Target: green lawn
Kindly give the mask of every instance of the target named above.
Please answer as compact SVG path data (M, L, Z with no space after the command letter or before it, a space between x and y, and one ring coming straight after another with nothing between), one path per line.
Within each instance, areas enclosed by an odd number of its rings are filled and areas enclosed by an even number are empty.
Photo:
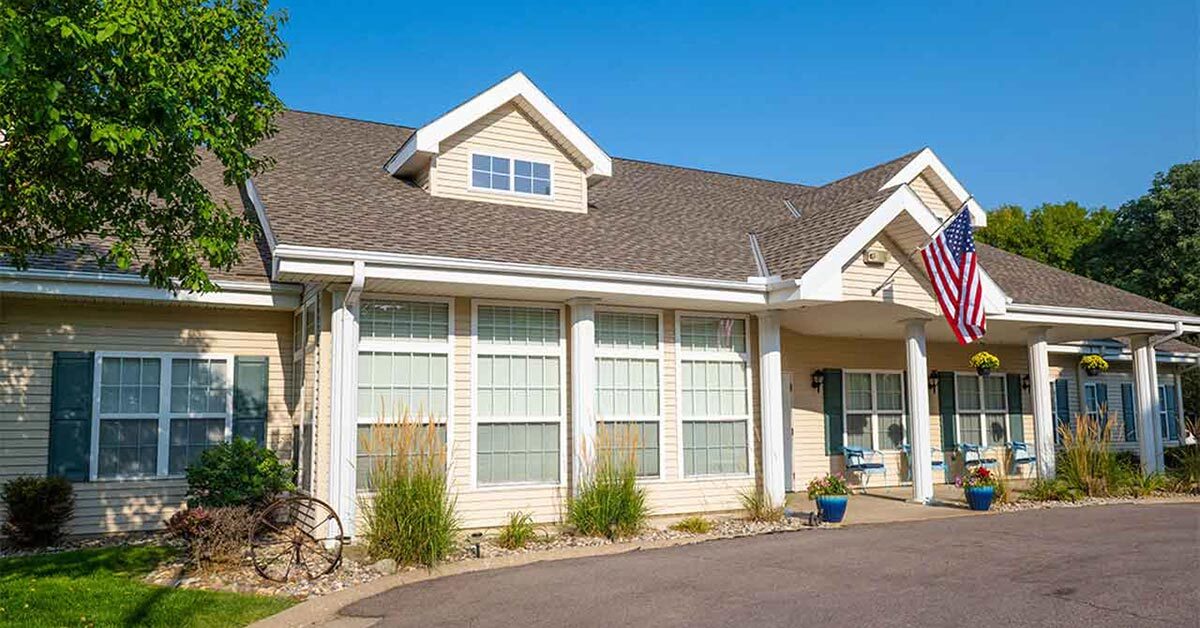
M287 608L293 602L284 599L229 593L159 587L144 584L140 578L173 553L170 548L151 546L92 549L36 556L0 559L0 626L169 626L173 628L221 626L242 626Z

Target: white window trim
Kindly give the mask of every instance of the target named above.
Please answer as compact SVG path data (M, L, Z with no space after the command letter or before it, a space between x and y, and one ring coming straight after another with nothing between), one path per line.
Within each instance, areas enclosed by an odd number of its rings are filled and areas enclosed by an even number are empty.
M597 420L607 423L638 422L658 422L658 447L659 457L657 474L639 477L638 482L656 482L666 479L664 450L665 446L665 376L664 372L665 358L665 348L663 314L661 310L642 308L607 306L599 307L594 308L598 323L598 314L605 312L651 315L656 316L658 342L655 350L603 348L597 343L594 348L594 358L616 358L656 360L658 365L658 403L657 416L637 416L603 419L597 415ZM594 368L596 380L595 387L599 390L599 370ZM594 334L598 334L598 324L594 324Z
M674 337L675 349L675 379L677 454L677 477L681 480L691 482L701 482L728 479L738 479L755 478L756 466L754 459L753 424L753 390L754 370L751 358L750 329L750 316L741 314L676 310L675 315ZM681 382L682 364L686 360L725 361L745 363L747 402L748 414L699 417L683 417L683 386ZM727 421L746 420L747 473L686 476L684 452L684 421ZM744 320L745 344L746 352L683 350L681 338L681 322L683 318L706 318Z
M955 415L957 442L962 445L962 419L964 414L978 415L981 421L980 425L981 439L980 447L984 449L1000 446L1004 446L1011 440L1009 421L1008 392L1007 372L993 372L987 377L992 378L1000 378L1004 385L1005 389L1003 410L986 410L986 404L985 387L983 383L984 377L975 372L955 371ZM972 377L977 383L980 397L980 410L964 410L961 406L961 396L958 385L960 376ZM1004 413L1003 425L1005 434L1004 441L999 443L992 443L987 429L986 420L987 414L999 414Z
M470 486L472 490L500 492L533 488L561 488L567 486L567 459L570 452L568 447L566 419L568 394L566 336L567 330L566 309L564 304L551 302L472 299L471 304L470 406ZM478 359L480 355L550 356L559 357L559 376L560 398L559 413L558 417L487 417L487 423L558 423L560 442L558 482L519 482L496 484L479 484L478 479L478 427L479 423L477 391L478 375ZM559 312L560 337L556 347L520 345L480 344L478 336L479 307L488 305L553 309Z
M454 439L455 391L454 382L455 362L454 348L456 344L455 325L455 299L451 297L434 297L426 295L418 295L383 293L364 293L359 299L359 337L356 358L363 352L387 352L444 353L447 357L447 408L443 423L446 430L446 465L448 471L451 465ZM427 341L363 338L361 330L361 313L363 304L381 301L435 303L447 305L448 318L447 337L445 341ZM362 425L379 425L379 421L367 417L355 416L355 427ZM355 449L355 464L357 464L358 435L356 431L352 436ZM423 424L428 423L428 415L417 417L419 423ZM356 380L353 393L357 396L360 383ZM366 492L358 492L359 496L371 494Z
M1169 375L1164 377L1160 377L1157 386L1157 393L1159 397L1159 410L1158 414L1161 425L1170 421L1165 401L1167 397L1167 387L1172 387L1174 390L1175 402L1177 406L1177 413L1181 416L1177 418L1177 423L1181 418L1183 413L1181 391L1180 387L1173 377ZM1163 443L1174 445L1179 443L1179 439L1170 439L1167 432L1162 435ZM1183 434L1183 425L1177 425L1176 429L1177 435Z
M523 154L500 152L488 152L473 150L468 153L467 170L467 190L476 193L491 193L526 198L554 200L556 195L555 172L554 162L546 157ZM510 160L509 183L509 189L505 190L476 186L473 182L473 162L476 155L483 157L506 159ZM531 192L522 192L515 190L515 163L516 159L549 167L550 194L544 195Z
M220 413L170 413L171 363L175 359L188 360L195 359L225 361L227 370L227 381L224 442L230 442L233 425L233 398L235 386L234 356L230 354L153 352L96 351L94 355L93 374L93 402L90 440L89 481L130 481L184 477L183 474L169 474L170 422L172 418L221 418ZM156 474L126 475L109 476L101 478L98 474L100 429L101 415L101 382L102 366L104 358L141 358L158 359L160 363L159 396L159 412L153 413L125 414L118 418L109 416L108 420L139 419L157 419L158 425L157 456Z
M902 407L900 411L903 431L903 445L907 445L907 428L908 416L906 383L903 370L879 369L843 369L843 375L854 374L867 374L871 376L871 402L872 406L870 411L851 410L848 406L848 397L849 387L844 382L842 387L843 427L842 443L848 443L847 420L850 414L869 416L869 429L871 436L872 450L884 453L897 453L903 451L902 447L894 449L885 449L880 446L878 435L878 422L880 414L895 414L895 411L880 411L877 402L877 374L899 375L901 383L901 395Z

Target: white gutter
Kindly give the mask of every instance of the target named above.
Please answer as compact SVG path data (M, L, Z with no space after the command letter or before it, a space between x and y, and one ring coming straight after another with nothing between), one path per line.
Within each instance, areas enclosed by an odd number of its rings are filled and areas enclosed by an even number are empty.
M0 268L0 293L6 293L48 296L155 301L291 310L298 306L301 288L295 285L224 280L214 282L220 290L209 293L173 292L152 286L140 276L117 273L62 271L31 269L23 271Z
M1153 348L1164 343L1181 337L1184 333L1184 327L1182 322L1176 321L1174 331L1156 340L1151 339L1150 346Z
M1178 323L1188 326L1197 326L1196 331L1200 331L1200 317L1150 313L1144 313L1081 308L1010 303L1007 309L1012 312L1068 316L1088 317L1103 319L1116 319L1130 321L1145 321L1169 323L1173 324Z

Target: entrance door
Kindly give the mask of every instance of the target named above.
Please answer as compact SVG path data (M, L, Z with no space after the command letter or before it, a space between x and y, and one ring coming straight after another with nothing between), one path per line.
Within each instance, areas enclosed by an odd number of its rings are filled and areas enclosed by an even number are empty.
M789 372L782 372L783 416L784 469L785 479L785 492L793 492L793 437L792 408L793 374Z

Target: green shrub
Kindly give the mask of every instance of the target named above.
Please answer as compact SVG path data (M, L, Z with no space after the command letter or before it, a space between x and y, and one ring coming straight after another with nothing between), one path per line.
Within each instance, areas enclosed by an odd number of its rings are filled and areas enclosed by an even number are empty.
M445 449L433 421L422 424L411 422L407 416L400 422L389 425L391 429L373 430L371 440L359 444L373 457L374 464L367 472L372 493L360 499L365 526L363 536L368 554L375 560L391 559L401 564L420 564L431 566L443 561L455 548L456 537L460 528L455 503L448 486Z
M635 534L641 529L648 514L645 491L637 483L636 443L616 443L598 442L597 453L593 467L580 482L575 495L567 500L567 523L581 534L589 536L602 536L611 539Z
M205 451L186 471L188 486L187 502L189 506L218 507L243 506L258 508L264 506L281 494L295 489L292 470L280 462L274 452L246 439L235 438L230 442L221 444Z
M1200 441L1192 444L1187 444L1167 450L1164 457L1167 468L1172 480L1173 489L1180 492L1200 493ZM1200 436L1200 420L1192 419L1185 422L1185 433Z
M506 549L518 549L523 548L536 536L536 529L530 514L519 512L510 513L508 522L501 529L497 538L497 544Z
M1060 479L1050 479L1034 478L1022 493L1022 498L1033 501L1065 501L1074 502L1081 499L1085 496L1079 490L1072 487L1066 482Z
M750 491L744 491L739 494L739 499L748 519L752 521L771 523L782 521L786 512L783 506L772 503L761 488Z
M22 476L9 481L0 488L0 498L7 516L0 530L7 543L19 547L39 547L52 545L62 537L65 525L74 514L75 499L71 483L63 477L42 477Z
M704 534L710 531L713 526L712 522L707 519L700 516L689 516L670 526L671 530L696 534Z

